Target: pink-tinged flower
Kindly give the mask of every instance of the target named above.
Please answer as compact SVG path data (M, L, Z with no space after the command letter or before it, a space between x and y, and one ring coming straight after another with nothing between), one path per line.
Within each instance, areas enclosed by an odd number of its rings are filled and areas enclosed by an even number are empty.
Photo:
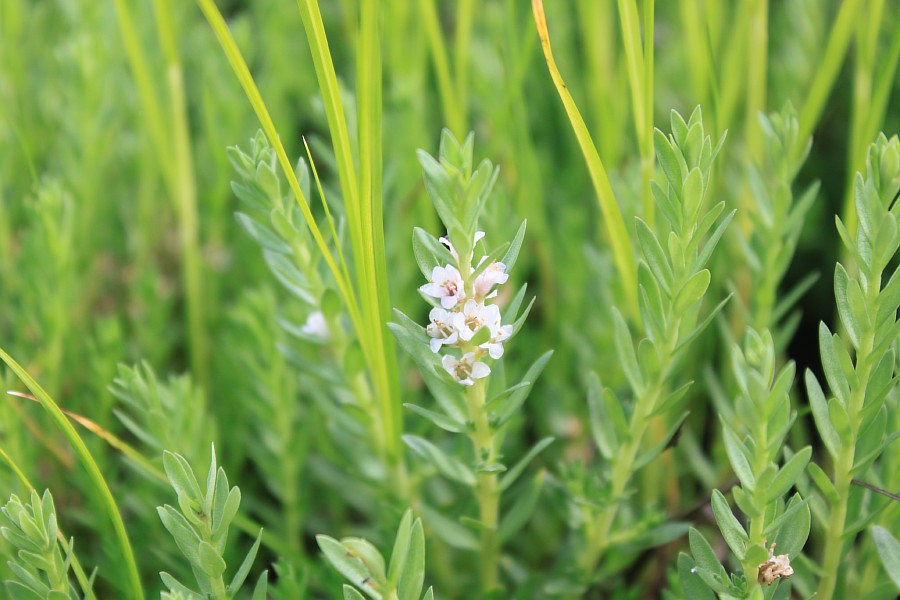
M450 252L452 257L459 263L459 257L457 252L455 248L452 244L447 237L442 237L438 240L447 247ZM486 236L483 231L478 231L474 234L473 245L473 249L475 244ZM474 252L472 252L469 257L469 261L471 262Z
M501 262L493 262L482 271L475 280L474 289L476 297L483 299L488 297L493 287L496 285L505 283L508 279L509 275L505 272L506 268L505 264Z
M431 322L427 325L426 330L427 334L431 337L430 342L430 347L433 353L437 353L443 345L454 345L458 340L459 336L457 331L452 324L452 320L455 313L435 307L430 311L429 318Z
M430 282L420 287L419 290L424 294L431 297L440 299L443 308L448 309L453 308L458 302L462 302L465 298L464 283L458 270L450 264L444 267L436 266L433 270Z
M502 357L504 352L503 342L507 340L512 335L513 329L513 325L502 325L498 309L495 317L487 322L490 332L490 340L480 345L480 348L487 350L492 359L498 359Z
M453 326L459 333L460 340L467 341L471 340L478 331L486 324L496 319L499 320L499 308L495 305L490 305L486 306L471 299L464 304L462 311L453 313Z
M474 384L474 380L486 377L490 374L490 369L486 364L475 359L475 354L471 352L464 354L459 360L449 354L442 357L442 365L447 372L457 381L463 385L470 386Z

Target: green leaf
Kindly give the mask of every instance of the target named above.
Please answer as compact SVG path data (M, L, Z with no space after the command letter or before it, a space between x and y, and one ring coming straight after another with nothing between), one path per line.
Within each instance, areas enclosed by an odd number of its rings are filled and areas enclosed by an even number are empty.
M768 561L769 557L769 552L767 548L760 544L756 544L749 547L745 555L744 560L749 563L758 565Z
M742 486L748 490L753 490L756 484L756 480L743 449L743 444L728 424L722 419L720 419L723 429L723 437L729 461Z
M354 587L344 584L343 587L343 596L344 600L364 600L365 596L364 596L358 591Z
M412 411L427 419L440 428L453 433L461 433L467 430L466 425L459 421L444 414L435 412L413 404L406 403L402 406Z
M682 197L684 205L685 218L687 222L695 222L703 203L702 202L704 195L703 174L699 168L693 167L688 174L684 181L682 191Z
M749 540L748 535L735 517L727 501L720 491L716 489L713 490L711 503L716 522L727 544L734 554L739 560L743 561Z
M696 303L702 299L708 288L710 281L711 274L707 269L703 269L692 276L682 287L678 292L674 301L674 309L677 314L682 314Z
M692 386L694 382L693 381L689 381L673 391L654 408L650 414L650 417L652 417L666 413L678 403Z
M700 251L697 257L691 265L689 272L697 272L705 266L728 226L736 213L735 209L725 216L713 232L709 237Z
M691 528L689 531L689 543L694 560L699 568L705 570L714 577L723 582L727 581L727 574L724 568L718 559L714 551L708 542L698 530ZM724 589L716 589L717 592L724 592Z
M770 485L767 490L766 499L766 503L771 502L785 493L793 486L809 462L812 454L812 447L806 446L790 458L779 471Z
M507 274L511 271L515 265L523 242L527 224L527 220L523 220L514 237L501 262L505 265Z
M362 561L357 557L349 552L338 540L322 534L316 536L317 543L331 565L346 578L355 585L360 586L372 600L380 600L382 595L366 584L371 575Z
M226 590L230 596L234 596L242 587L249 573L258 551L262 538L263 529L259 529L256 539L236 572Z
M192 500L201 501L204 497L193 471L188 463L181 455L172 453L168 451L164 451L163 456L163 462L165 471L170 482L177 495L183 492Z
M858 284L851 279L842 265L838 262L835 269L834 284L835 298L840 318L855 348L859 348L860 341L864 331L871 329L870 319L865 306L865 299Z
M184 516L179 513L172 506L166 505L156 509L164 526L173 537L180 550L191 563L195 564L199 564L198 544L200 540L196 533Z
M279 254L289 254L292 252L291 247L287 244L267 226L258 222L251 217L241 212L236 212L235 217L239 224L250 236L255 241L263 248Z
M644 388L644 384L636 357L632 338L627 325L618 310L613 308L612 313L614 332L614 340L618 357L626 376L632 388L636 395L640 395Z
M540 471L529 481L523 490L518 488L513 505L509 509L504 511L498 530L498 535L501 543L507 541L525 525L532 516L545 481L546 472Z
M636 232L642 255L657 281L666 293L671 293L674 281L673 272L667 257L655 234L644 221L636 217Z
M899 591L900 589L900 542L885 529L879 526L872 527L872 535L880 558L885 570Z
M719 313L733 296L730 294L725 298L708 314L706 318L687 335L680 339L675 349L675 353L677 353L683 349L699 336Z
M368 541L364 539L356 537L347 537L340 540L341 544L346 548L348 552L362 561L365 567L370 574L371 580L379 586L387 584L386 567L384 559L380 552Z
M490 410L491 418L495 419L498 427L504 424L516 413L527 398L534 385L529 385L518 388L497 401L491 400L492 407ZM523 377L522 381L532 383L536 381L553 354L552 349L539 357L530 367Z
M773 540L776 545L776 554L786 554L793 558L799 554L805 545L809 535L811 523L811 516L808 504L804 503L799 494L795 493L787 505L786 512L796 505L803 505L800 509L780 527Z
M616 451L619 444L614 425L611 419L607 416L603 399L603 388L599 378L595 372L590 372L588 382L588 395L587 399L589 411L589 425L594 442L603 457L608 460L612 458Z
M819 331L820 353L825 376L831 390L845 407L849 401L850 391L847 374L840 363L845 362L838 354L846 354L839 337L832 334L824 323L820 323Z
M850 472L851 476L855 476L863 472L883 453L885 449L895 441L900 438L900 431L896 431L883 438L880 444L856 460Z
M425 546L424 533L421 520L417 519L412 525L409 537L408 551L399 576L398 587L399 600L417 600L421 594L424 581L425 559Z
M251 600L267 600L268 574L268 570L261 572L259 579L258 578L251 597Z
M808 472L817 488L821 491L824 497L832 506L838 504L840 500L839 496L827 474L814 462L810 462L807 467Z
M531 461L553 442L555 438L551 437L546 437L537 442L526 454L523 458L506 473L500 481L499 485L502 492L511 486L521 474Z
M805 379L808 397L815 424L818 430L820 437L829 453L833 457L837 457L841 444L838 434L831 422L829 415L828 404L817 379L810 369L807 369L805 373Z
M470 487L475 485L475 476L469 468L456 458L448 455L429 441L415 435L405 435L401 437L405 443L446 477Z
M388 568L388 586L394 588L397 586L405 566L410 551L413 516L412 510L408 509L404 514L398 526Z
M679 159L677 151L664 133L658 129L654 129L654 147L658 161L663 170L670 187L680 193L682 186L682 170L681 165L683 161Z
M799 502L791 502L787 508L770 523L767 525L763 531L764 536L770 537L780 529L787 522L796 518L804 507L808 505L811 499L807 498Z
M430 280L434 267L447 265L456 263L446 246L442 244L433 236L422 228L415 227L413 234L413 250L416 261L424 277Z
M673 423L670 426L668 430L661 440L654 446L640 454L635 461L634 470L637 471L647 464L669 447L673 439L682 426L689 413L685 412Z
M423 503L419 509L429 527L429 531L433 532L451 547L468 551L477 551L479 547L479 541L470 529L461 524L457 521L444 515L440 510L433 509Z
M226 564L224 560L218 553L212 545L205 541L201 541L198 548L199 552L199 565L204 572L211 578L215 579L221 577L226 568Z
M694 569L695 564L692 558L684 552L680 552L677 561L677 567L680 581L685 593L686 597L691 600L716 600L716 596Z
M755 506L752 496L750 495L741 488L736 486L732 488L732 495L736 505L748 518L756 518L762 516L762 511Z
M311 291L311 285L308 279L292 262L288 257L274 252L264 251L264 259L271 272L285 288L299 299L310 306L316 306L318 301Z
M34 591L17 581L7 581L5 584L11 600L46 600L46 596L43 596Z
M833 398L828 401L828 411L829 419L838 435L841 442L842 446L847 447L852 441L852 430L848 415L842 403L836 398Z

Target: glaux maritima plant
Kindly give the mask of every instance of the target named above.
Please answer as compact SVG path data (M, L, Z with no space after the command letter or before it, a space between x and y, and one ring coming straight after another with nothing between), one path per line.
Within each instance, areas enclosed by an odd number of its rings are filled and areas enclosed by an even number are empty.
M483 594L500 588L499 565L501 543L522 526L533 508L543 480L540 474L526 484L504 520L501 514L501 496L520 476L529 462L553 440L542 439L514 467L505 466L500 446L508 422L528 396L534 382L549 359L549 352L538 359L518 385L505 387L503 375L493 376L492 365L504 356L504 346L521 328L534 300L521 311L525 286L514 296L501 314L497 287L506 283L518 256L526 230L524 221L512 241L490 249L475 262L476 250L486 237L477 224L497 178L497 171L487 159L475 166L473 134L461 144L445 129L437 159L421 151L419 156L429 194L448 235L438 239L418 227L413 234L413 248L417 263L427 281L418 291L432 305L427 326L423 328L398 311L391 327L400 342L418 364L428 387L440 406L441 412L410 404L406 406L444 430L469 437L473 455L467 462L446 453L439 445L416 435L404 435L405 443L444 476L471 490L478 504L477 517L468 519L480 529L480 541L474 542L471 531L463 528L462 544L479 551L480 584ZM426 510L426 523L443 521L435 512Z
M273 574L264 594L273 600L339 596L420 600L432 584L442 597L709 600L894 600L900 585L900 485L896 149L900 3L886 0L633 0L503 1L139 0L0 0L0 351L2 388L18 394L0 401L0 485L9 501L0 543L1 598L249 598L263 570ZM213 441L221 449L211 501L203 480L176 503L170 479L175 452L197 470ZM241 590L231 581L264 525L256 559ZM454 134L417 164L415 148L431 148L444 125ZM240 480L241 508L223 531L238 494L223 476ZM522 324L530 297L520 285L540 301ZM224 147L262 130L239 150ZM477 153L464 135L477 131Z
M59 530L53 498L48 489L41 496L33 489L28 502L22 502L16 495L12 495L7 503L0 510L2 514L0 534L16 551L15 558L6 563L17 579L4 582L10 599L85 600L94 598L91 586L93 579L85 581L83 572L80 576L81 594L68 578L73 558L73 540L65 540Z

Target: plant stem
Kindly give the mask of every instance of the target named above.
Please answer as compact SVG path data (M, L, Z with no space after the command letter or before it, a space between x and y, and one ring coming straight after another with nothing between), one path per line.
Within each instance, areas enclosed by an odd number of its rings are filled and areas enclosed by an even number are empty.
M656 380L636 402L629 428L628 441L623 444L611 465L610 484L611 491L608 505L587 526L587 546L580 556L580 571L585 574L592 572L610 543L610 533L617 514L619 501L634 473L634 464L649 425L649 417L661 396L662 384Z
M762 545L767 541L762 538L766 517L766 497L767 489L763 486L757 486L752 492L752 503L759 511L759 515L749 519L749 529L748 533L749 545ZM757 422L758 427L753 433L756 450L755 460L752 466L753 472L757 480L766 468L769 460L766 450L769 444L768 418L760 418ZM759 565L751 561L743 560L742 566L748 587L748 592L759 585L758 580Z
M481 525L480 574L482 591L487 592L497 587L498 583L499 542L498 533L500 492L497 473L491 472L478 472L476 481L475 494L478 501ZM496 458L494 435L490 425L488 413L485 408L486 384L484 379L476 381L467 391L466 398L469 417L473 424L474 428L470 435L475 454L475 462L478 467L493 464Z
M841 561L843 556L843 543L852 477L851 473L855 459L855 449L860 421L860 414L865 400L866 390L872 367L870 359L874 343L874 331L868 331L861 340L856 360L856 368L859 385L851 391L849 404L847 410L851 431L850 439L846 441L842 440L838 455L835 460L833 471L833 483L839 499L836 505L832 506L825 532L825 548L822 563L824 577L820 580L816 596L819 600L831 600L834 595ZM874 277L869 289L873 290L868 303L877 307L877 298L880 288L880 275Z

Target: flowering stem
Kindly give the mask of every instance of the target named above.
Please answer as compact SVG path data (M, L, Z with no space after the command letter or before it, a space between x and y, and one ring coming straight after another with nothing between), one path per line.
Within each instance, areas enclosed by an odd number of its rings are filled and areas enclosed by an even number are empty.
M500 493L497 472L479 472L476 481L475 494L479 505L480 519L482 525L480 559L481 569L480 573L482 590L486 592L497 587L498 577L499 542L498 533L499 509ZM466 399L470 422L474 425L470 435L478 467L494 463L496 457L494 436L490 424L488 414L485 408L486 386L485 380L478 380L467 390Z

